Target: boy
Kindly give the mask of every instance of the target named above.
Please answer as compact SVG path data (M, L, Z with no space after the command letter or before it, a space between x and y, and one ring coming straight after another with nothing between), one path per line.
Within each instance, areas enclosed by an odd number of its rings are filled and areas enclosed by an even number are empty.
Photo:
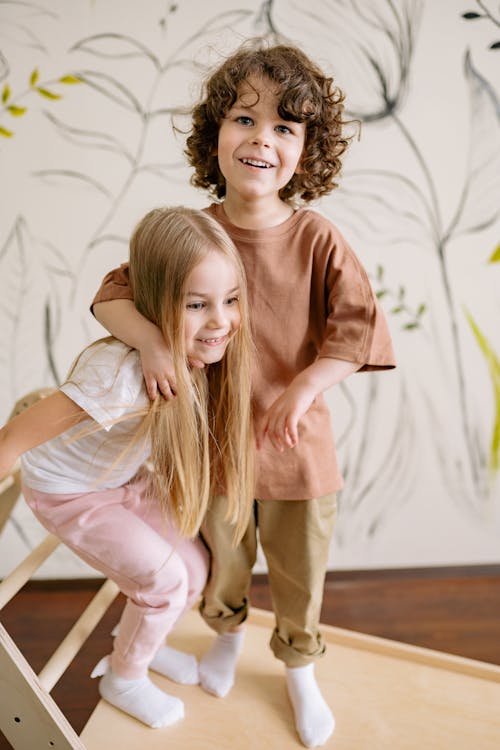
M335 722L314 677L314 661L325 649L318 627L329 547L336 511L335 492L342 487L329 415L322 393L357 370L391 369L395 363L386 321L362 266L337 229L319 213L293 206L295 196L306 203L332 190L348 140L342 135L343 94L297 47L252 43L244 45L218 68L206 82L201 103L193 110L192 131L187 141L187 157L194 168L193 185L209 189L220 201L205 209L221 223L238 247L246 270L256 351L253 385L253 410L258 449L255 512L241 544L232 547L232 528L224 519L224 498L214 497L201 532L212 556L210 575L201 606L202 617L219 634L200 664L201 685L212 694L224 697L232 686L248 608L248 593L255 556L257 526L268 566L276 623L271 643L274 654L285 662L287 686L298 734L308 748L324 744L333 731ZM112 333L140 351L150 398L159 387L166 399L175 397L175 384L170 356L153 325L135 315L125 266L107 276L94 302L94 314Z

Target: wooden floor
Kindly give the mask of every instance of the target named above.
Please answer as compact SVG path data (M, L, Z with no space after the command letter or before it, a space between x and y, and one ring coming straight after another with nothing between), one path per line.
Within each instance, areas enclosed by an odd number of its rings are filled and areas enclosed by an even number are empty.
M500 566L458 568L330 573L326 583L322 619L325 623L447 652L500 665ZM35 670L39 671L63 635L71 626L84 605L90 599L98 585L96 581L72 581L68 582L40 582L31 584L3 609L1 618L5 627L16 641ZM76 731L80 732L98 699L96 681L89 679L90 671L102 655L109 652L111 643L110 631L119 618L124 599L119 599L113 605L93 635L53 691L52 695ZM255 606L270 610L270 596L265 576L255 576L252 592L252 601ZM0 750L8 750L9 744L0 735Z

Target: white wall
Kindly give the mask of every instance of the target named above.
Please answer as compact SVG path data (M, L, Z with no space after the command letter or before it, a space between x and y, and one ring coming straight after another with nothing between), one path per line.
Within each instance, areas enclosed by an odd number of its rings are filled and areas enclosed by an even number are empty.
M395 372L356 376L328 396L347 486L340 496L341 511L331 552L331 568L362 568L500 562L500 494L498 478L500 411L500 262L493 262L500 238L499 50L488 48L500 38L494 2L461 4L450 0L372 0L363 4L342 0L251 2L247 0L214 0L210 3L107 0L42 0L0 5L0 88L6 100L0 113L0 327L0 420L5 420L15 399L29 390L61 380L75 353L103 331L87 310L103 274L127 257L127 234L146 210L160 204L206 205L206 195L191 188L182 153L183 137L173 135L169 113L192 103L205 68L249 36L278 33L303 46L346 90L349 113L363 120L361 140L351 145L340 189L316 206L336 222L356 249L371 276L390 320L399 366ZM3 533L0 574L4 574L44 533L22 502ZM77 576L92 573L64 552L40 575ZM469 9L484 17L467 20L460 15ZM86 80L73 84L60 81L68 74Z

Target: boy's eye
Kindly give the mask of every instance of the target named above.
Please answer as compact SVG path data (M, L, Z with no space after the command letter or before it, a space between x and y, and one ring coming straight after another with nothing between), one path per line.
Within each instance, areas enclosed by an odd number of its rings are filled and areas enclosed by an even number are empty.
M277 132L287 134L292 132L290 128L288 126L284 125L277 125L276 128Z
M250 126L254 123L253 122L252 118L245 116L239 116L236 118L236 122L245 126Z
M204 303L202 302L193 302L187 304L187 309L192 310L200 310L204 308Z

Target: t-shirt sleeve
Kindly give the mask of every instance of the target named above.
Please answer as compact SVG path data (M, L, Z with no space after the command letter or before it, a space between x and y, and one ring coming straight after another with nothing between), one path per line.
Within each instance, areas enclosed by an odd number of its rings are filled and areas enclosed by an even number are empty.
M327 304L328 315L326 323L325 333L319 356L337 358L361 364L360 371L365 371L394 368L396 364L390 333L385 315L369 281L366 271L350 246L340 234L336 236L334 249L330 252L326 276Z
M60 387L61 391L77 404L95 421L108 431L117 420L131 410L147 405L140 358L137 351L130 348L120 342L99 342L88 348L80 355L68 380Z
M130 283L129 274L129 263L124 263L119 267L114 269L105 276L97 293L92 301L90 308L92 313L94 304L108 301L116 299L126 299L133 300L133 294Z

